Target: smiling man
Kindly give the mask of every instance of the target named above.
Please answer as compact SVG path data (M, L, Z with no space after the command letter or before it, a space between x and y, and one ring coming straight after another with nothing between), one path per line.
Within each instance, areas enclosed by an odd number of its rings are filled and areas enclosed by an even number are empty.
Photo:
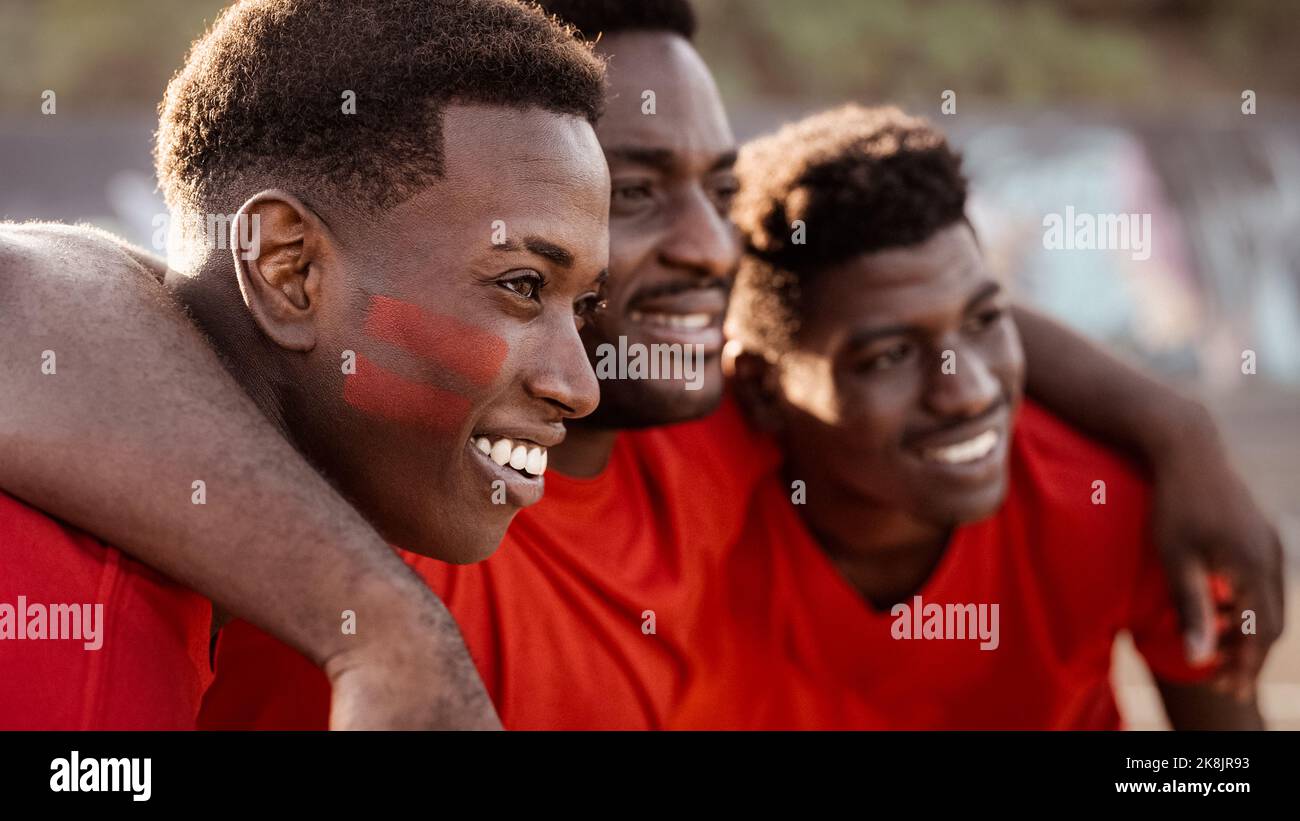
M276 0L233 5L197 43L163 99L156 152L159 177L174 219L167 268L100 235L61 227L4 226L6 283L29 282L35 292L14 293L17 313L40 312L40 288L59 287L70 265L100 277L141 263L160 277L273 427L394 543L451 562L478 561L493 552L516 512L540 498L547 450L563 440L565 420L591 412L598 388L577 333L597 301L607 261L608 174L592 127L602 103L602 66L589 50L539 12L505 0L454 0L359 7L325 0ZM65 643L0 642L0 727L42 727L192 726L207 667L207 602L5 495L3 598L105 603L106 632L99 656ZM435 632L445 668L423 667L429 678L382 683L378 702L409 686L428 690L405 720L421 726L432 701L450 726L490 726L495 722L471 671L457 657L455 627L443 621L406 624ZM53 327L42 344L64 354L64 371L13 370L17 386L30 385L45 401L6 417L5 437L28 436L34 452L49 447L41 414L58 413L52 380L77 383L89 373ZM360 579L318 577L310 595L331 603L333 632L350 612L363 633L384 628L388 607L361 593ZM191 506L240 495L245 473L222 480L206 473L181 493L157 484L151 492ZM234 231L257 240L232 252L201 230L210 214L234 214ZM252 495L249 512L269 520L300 513L296 496ZM6 464L6 489L24 495L23 473ZM364 115L338 104L346 89ZM424 638L395 655L420 656ZM302 573L280 565L276 578ZM109 448L108 458L139 459ZM262 458L286 458L283 446ZM147 359L138 368L167 368Z
M737 342L738 389L756 420L780 442L783 460L754 495L747 529L710 605L737 627L720 642L707 635L715 672L703 675L678 720L687 726L915 729L1118 729L1119 718L1110 686L1110 664L1116 632L1128 629L1155 675L1174 728L1259 729L1258 709L1209 687L1210 668L1187 665L1169 592L1150 533L1151 486L1133 467L1023 398L1025 358L1004 290L989 273L965 213L967 185L957 156L930 124L891 108L847 106L807 118L746 146L738 166L743 188L734 213L748 244L728 325ZM722 692L723 673L773 681L764 691ZM789 242L790 220L805 220L808 242ZM807 504L789 505L790 483L804 483Z

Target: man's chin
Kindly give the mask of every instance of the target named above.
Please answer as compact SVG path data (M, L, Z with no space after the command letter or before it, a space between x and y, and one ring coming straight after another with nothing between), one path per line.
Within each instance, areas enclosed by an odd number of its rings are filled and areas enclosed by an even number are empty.
M610 429L636 429L669 425L696 420L709 415L718 408L724 392L720 368L710 368L704 378L689 382L682 380L605 381L601 383L601 399L596 411L588 417L567 423L570 427L583 426Z
M1005 499L1007 486L1005 478L982 487L959 492L938 492L923 501L927 510L926 520L942 523L952 528L975 523L988 518L997 512Z
M403 550L450 564L460 565L477 563L488 559L497 551L518 508L511 507L507 510L491 511L490 521L482 521L472 528L466 519L477 514L468 510L461 512L461 526L448 533L445 521L440 521L437 526L410 533L402 540L389 540Z

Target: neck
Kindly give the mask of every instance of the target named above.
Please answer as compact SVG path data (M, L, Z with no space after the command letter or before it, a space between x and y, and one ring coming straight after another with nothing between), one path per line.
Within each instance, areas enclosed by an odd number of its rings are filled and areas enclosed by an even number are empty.
M807 502L798 509L823 550L849 582L875 607L882 610L913 595L924 585L946 550L951 533L950 528L921 520L904 510L888 507L843 487L842 483L787 465L787 480L797 474L812 477L807 480Z
M264 357L252 355L267 343L247 316L247 309L238 294L231 294L213 284L221 273L209 270L198 273L182 273L169 269L164 280L167 288L178 300L228 372L280 433L288 439L288 428L280 401L272 387ZM234 282L233 273L225 280Z
M557 470L563 475L579 478L591 478L601 473L608 463L619 430L610 428L602 428L571 422L566 425L567 431L565 441L558 447L550 449L548 456L551 469Z

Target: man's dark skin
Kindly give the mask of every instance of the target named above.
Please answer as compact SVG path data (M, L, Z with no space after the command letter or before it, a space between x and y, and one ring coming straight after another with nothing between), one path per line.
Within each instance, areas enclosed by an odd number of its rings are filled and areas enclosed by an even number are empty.
M1023 392L1024 356L1005 292L987 271L970 225L959 220L918 244L857 255L814 278L801 294L801 329L779 357L741 353L736 364L756 415L782 443L787 477L805 480L810 493L799 512L846 579L880 611L919 592L948 548L954 527L992 515L1006 498L1013 420ZM1175 729L1262 729L1262 722L1253 701L1243 704L1204 685L1159 685ZM956 464L928 458L926 453L991 434L998 440L988 455ZM953 353L955 372L939 371L945 351Z
M581 353L578 330L595 304L607 261L607 175L590 125L576 117L561 117L541 110L459 105L448 108L443 125L448 172L437 184L386 212L380 225L339 213L318 216L289 193L268 190L252 197L240 212L261 221L261 256L247 263L236 253L236 277L224 276L230 255L219 255L199 276L171 269L166 281L221 352L239 352L238 375L250 396L277 396L266 410L282 431L365 512L391 544L454 563L479 561L495 550L520 504L536 500L542 480L526 480L511 469L498 469L471 445L476 436L527 441L549 449L564 439L564 419L591 413L599 393L594 374ZM504 342L508 352L497 377L484 386L453 378L440 363L365 336L366 309L372 293L396 299L432 313L447 314ZM345 403L341 354L352 349L407 380L451 389L469 403L469 412L450 433L380 420ZM517 501L510 485L503 504L494 502L492 481L524 483ZM504 241L494 244L492 226L498 220L507 227ZM461 340L447 339L448 359Z
M609 109L596 130L607 153L612 181L609 310L582 334L588 349L622 334L636 339L645 326L629 316L643 290L669 285L700 303L668 306L684 313L713 308L713 283L729 277L739 255L733 231L724 218L735 146L715 87L695 49L678 35L661 32L614 34L601 39L598 50L611 57ZM1281 625L1280 556L1275 536L1227 464L1205 411L1108 357L1087 342L1026 311L1015 312L1028 350L1030 394L1089 432L1127 448L1153 466L1157 498L1156 523L1174 580L1181 583L1183 612L1198 639L1197 658L1213 653L1212 619L1201 617L1203 564L1233 577L1239 605L1258 612L1260 632L1227 649L1231 682L1248 687ZM188 574L172 573L199 589L202 572L221 577L235 613L245 616L267 587L260 575L230 576L239 566L231 548L216 532L194 532L181 512L137 507L117 519L118 529L110 533L93 521L121 498L91 483L74 507L56 488L68 485L68 475L97 469L74 460L38 462L28 448L23 478L2 480L7 488L25 481L29 500L107 537L130 537L137 526L145 538L113 540L163 569L183 566ZM600 423L571 427L567 441L550 454L551 467L570 475L593 476L605 465L619 428L682 421L709 412L722 392L721 367L709 357L704 390L690 393L670 383L647 381L608 382L602 386ZM95 397L123 392L140 377L107 356L105 366L75 389L85 393L61 397L68 419L105 413ZM112 435L135 444L184 449L190 420L166 419L164 435L128 416L112 418ZM42 306L45 316L79 316L99 310L65 294ZM131 349L149 329L138 327L101 340L103 348ZM171 517L170 527L188 537L182 544L157 540L159 517ZM125 277L107 288L140 300L141 280ZM656 90L656 114L641 114L641 91ZM135 494L156 493L151 479L123 477L116 481L136 481ZM280 635L287 629L272 613L254 620ZM1036 369L1034 350L1054 351L1050 362ZM260 471L247 481L273 485L279 480ZM23 449L23 444L7 437L0 444L8 453ZM38 414L43 402L27 394L28 414ZM1201 474L1183 470L1184 463L1200 465ZM13 340L26 339L21 329L10 328ZM176 374L179 379L199 379L195 374ZM68 435L51 425L53 437ZM103 465L104 477L118 473ZM196 565L200 553L210 564Z
M450 617L391 552L287 443L292 440L392 541L450 561L473 561L492 553L519 504L492 502L494 470L469 443L473 434L497 434L553 445L563 437L563 419L591 412L598 390L576 332L597 296L607 262L608 175L591 127L581 118L534 109L450 105L443 116L445 174L396 208L365 219L318 205L314 211L288 190L256 187L239 212L261 220L258 254L204 249L176 255L173 269L101 235L55 226L0 227L7 311L3 334L8 384L0 431L5 455L4 489L135 553L234 612L272 626L326 669L336 687L331 726L499 727ZM379 293L456 317L504 339L509 351L491 383L460 388L471 410L451 433L366 418L344 403L340 351L367 351L384 366L413 380L438 380L438 363L376 346L362 334L367 293ZM241 384L235 394L204 343L152 289L134 304L119 289L138 288L160 276ZM131 390L111 389L97 379L122 366L137 377ZM56 350L64 369L52 378L33 365L44 349ZM206 481L209 501L199 512L187 503L193 478ZM66 395L89 387L96 401L69 414ZM341 633L339 613L356 612L359 641ZM514 242L493 244L491 225L505 219ZM106 348L136 354L122 363L101 354ZM59 308L79 317L80 326L60 321ZM61 481L48 482L50 465L66 471ZM152 552L162 543L199 549ZM122 490L133 479L154 489ZM200 376L176 372L197 364ZM352 539L367 543L357 555Z

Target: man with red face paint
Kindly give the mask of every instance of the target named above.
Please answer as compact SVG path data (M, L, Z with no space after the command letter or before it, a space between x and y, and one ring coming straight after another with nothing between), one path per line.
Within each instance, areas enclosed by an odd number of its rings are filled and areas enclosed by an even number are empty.
M627 432L706 416L724 395L719 352L726 285L740 253L725 213L735 188L733 139L712 78L690 43L695 21L686 2L598 3L554 1L546 5L599 41L598 50L610 58L609 110L597 129L612 176L610 309L583 331L589 354L617 341L705 346L703 390L691 391L678 380L602 382L600 411L551 454L547 499L515 519L502 552L481 566L455 568L408 557L461 618L473 654L508 727L664 727L696 664L699 630L727 631L727 624L699 624L700 604L726 545L740 531L751 486L776 454L749 446L739 414L729 401L705 420L675 427ZM1233 660L1244 670L1259 660L1280 624L1276 541L1223 460L1202 410L1124 368L1062 330L1029 314L1016 314L1027 342L1030 394L1125 446L1154 465L1159 525L1171 534L1169 557L1179 568L1207 561L1240 569L1242 595L1257 596L1257 611L1270 625ZM223 639L219 676L204 712L210 726L323 726L329 696L325 680L303 658L239 622ZM1213 632L1196 628L1195 656L1209 655ZM1203 575L1174 573L1180 589L1195 592ZM655 91L654 115L641 111L645 90ZM118 372L104 378L113 385L131 384L132 375ZM169 549L177 553L200 549L193 543ZM1183 464L1198 464L1203 472L1190 476ZM1057 354L1049 361L1034 353L1047 349Z
M607 263L608 173L592 127L603 101L603 67L587 46L538 11L507 0L353 5L322 0L236 3L198 40L163 100L156 156L173 223L166 265L99 233L59 226L7 225L0 228L6 312L0 345L6 352L0 511L0 640L0 693L0 728L192 728L208 667L210 608L200 597L52 517L83 525L227 607L271 626L324 667L341 691L334 705L336 726L492 727L498 724L449 617L342 499L348 498L388 540L453 563L479 560L494 551L514 514L540 497L546 450L563 440L565 420L591 412L598 389L577 333L596 302ZM211 215L233 215L234 236L257 238L234 249L204 232ZM159 279L212 346L206 349L171 301L124 288ZM106 391L93 380L121 366L140 377L129 389ZM76 416L64 392L96 395L97 410ZM33 462L75 467L53 484ZM355 90L358 114L339 110L342 88ZM76 317L57 319L70 292L82 303ZM122 434L134 424L154 432L144 441ZM218 356L237 383L222 378Z

